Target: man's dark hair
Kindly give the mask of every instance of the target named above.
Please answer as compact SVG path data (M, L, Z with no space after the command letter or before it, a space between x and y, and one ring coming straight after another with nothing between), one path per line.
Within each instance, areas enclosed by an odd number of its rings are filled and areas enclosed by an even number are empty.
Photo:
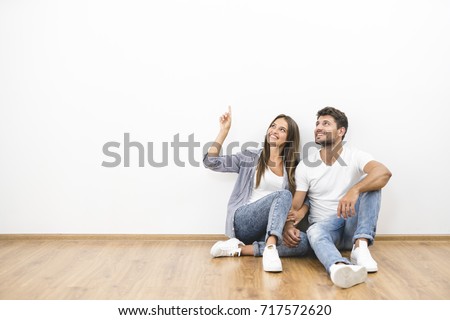
M343 137L341 138L344 139L348 129L348 120L345 114L341 111L335 108L331 107L325 107L317 112L317 120L320 116L324 116L328 115L333 117L337 125L338 130L341 126L345 128L345 132Z

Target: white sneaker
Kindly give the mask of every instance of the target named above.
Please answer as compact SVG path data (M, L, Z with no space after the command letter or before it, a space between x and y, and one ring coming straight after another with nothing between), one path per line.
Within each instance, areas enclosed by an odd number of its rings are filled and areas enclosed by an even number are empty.
M275 245L272 244L265 247L263 254L263 267L264 271L269 272L281 272L282 270L282 264L277 250Z
M360 241L359 243L359 247L355 248L353 245L353 249L351 253L351 262L356 265L360 266L364 266L367 270L367 272L377 272L378 270L377 263L372 257L368 248L367 242L365 241Z
M210 251L210 254L214 257L240 256L241 252L241 248L238 246L240 245L244 246L244 243L239 240L235 238L232 238L226 241L219 241L214 244Z
M348 288L363 282L367 279L367 272L365 267L361 266L341 264L335 264L330 267L330 277L333 283L337 286L343 288Z

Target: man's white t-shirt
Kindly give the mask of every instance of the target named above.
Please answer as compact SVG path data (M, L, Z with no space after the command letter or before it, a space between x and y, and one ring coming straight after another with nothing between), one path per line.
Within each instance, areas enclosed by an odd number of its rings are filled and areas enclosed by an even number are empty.
M261 176L260 185L255 189L256 183L256 173L254 176L254 185L252 193L248 203L252 203L272 193L283 189L283 185L284 177L282 176L277 176L270 168L266 168L263 175Z
M363 170L366 164L374 159L371 155L346 144L345 144L339 158L330 167L322 162L319 150L312 151L306 159L302 160L296 169L295 177L296 179L296 190L307 192L310 203L310 209L309 222L312 223L322 221L332 216L336 217L339 200L347 193L349 189L361 180L365 174Z

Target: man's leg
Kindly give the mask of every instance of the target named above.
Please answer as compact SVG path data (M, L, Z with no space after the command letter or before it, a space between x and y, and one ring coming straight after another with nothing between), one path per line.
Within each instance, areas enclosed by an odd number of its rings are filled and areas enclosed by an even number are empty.
M318 258L325 268L328 273L330 272L330 267L334 264L340 262L347 264L350 264L349 259L343 258L335 244L340 242L345 220L340 218L332 218L325 221L318 222L313 224L308 228L307 233L309 243Z
M370 246L373 242L375 237L376 232L376 228L381 202L381 190L366 192L361 194L359 198L355 207L357 214L357 225L356 230L353 236L353 243L360 239L366 239L366 240Z
M331 279L334 284L342 288L348 288L365 281L368 273L364 267L350 265L350 261L342 256L336 246L336 244L341 242L341 238L344 231L345 220L341 218L331 218L331 219L311 225L307 231L307 233L310 244L318 258L324 266L329 274Z
M352 263L363 266L365 266L368 272L376 272L378 269L377 264L370 254L368 246L372 244L375 238L377 221L381 203L381 190L363 193L362 192L355 206L356 212L356 216L349 218L346 222L344 232L343 242L340 247L347 250L352 249L351 258Z

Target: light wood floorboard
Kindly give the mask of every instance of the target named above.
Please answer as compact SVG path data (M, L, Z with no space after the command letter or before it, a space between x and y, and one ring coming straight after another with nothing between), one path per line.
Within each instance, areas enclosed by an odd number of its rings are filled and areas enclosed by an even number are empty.
M132 299L288 299L436 299L450 299L450 241L377 241L370 251L379 264L380 272L369 275L367 282L349 289L340 289L334 286L319 261L313 256L298 258L282 258L284 272L277 274L263 272L261 258L247 257L210 259L209 251L214 242L210 240L191 241L165 240L0 240L0 299ZM350 252L343 252L344 256L348 256Z

